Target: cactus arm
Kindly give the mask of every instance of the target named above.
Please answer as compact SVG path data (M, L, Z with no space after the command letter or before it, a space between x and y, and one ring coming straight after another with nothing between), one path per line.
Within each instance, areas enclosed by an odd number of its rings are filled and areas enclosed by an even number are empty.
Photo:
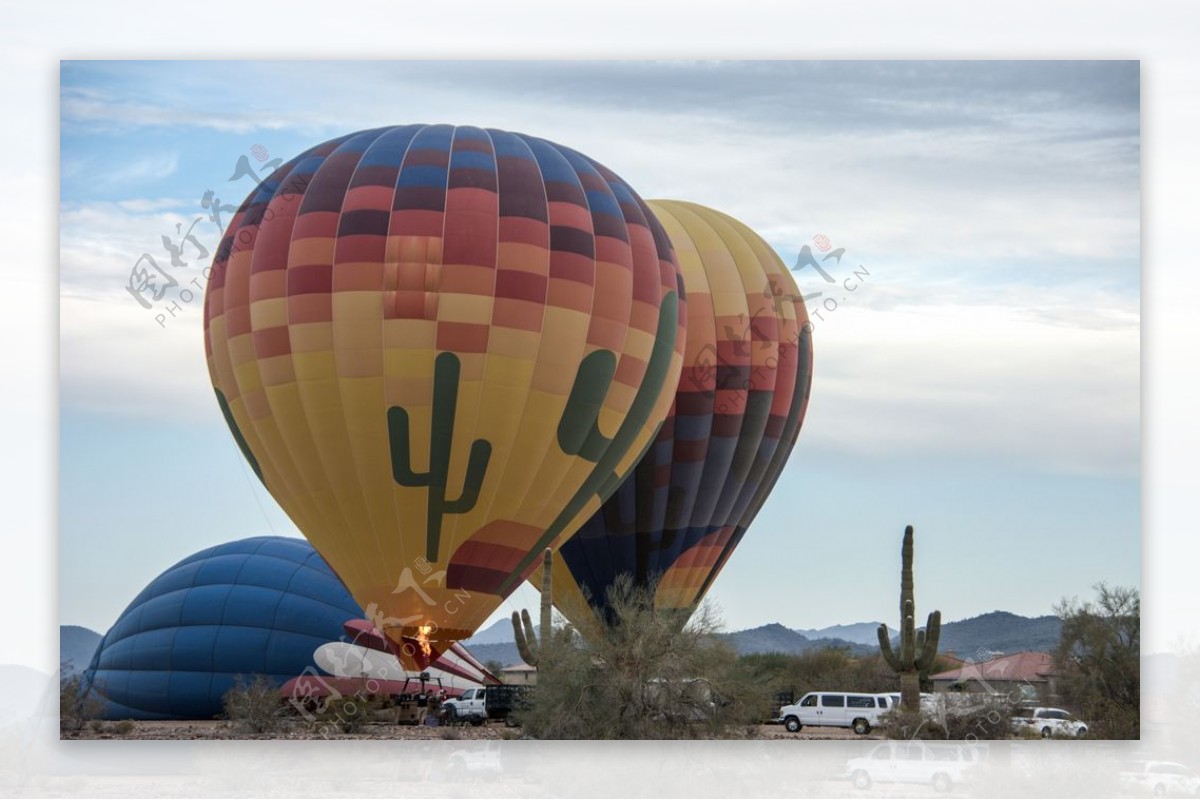
M881 624L877 630L881 653L891 669L897 672L902 671L902 665L899 659L892 649L890 641L890 635L886 624Z
M417 473L412 468L410 456L411 449L409 415L405 409L399 406L388 409L387 416L393 476L396 483L400 485L417 487L429 485L429 472Z
M436 357L433 390L430 448L430 487L439 487L444 498L449 473L461 367L459 359L453 353L443 352Z
M928 615L927 624L927 640L931 649L936 653L940 644L941 622L941 614L940 610L935 610Z
M918 655L915 665L918 671L922 673L928 672L932 668L937 656L940 637L940 611L934 611L929 615L926 628L923 634L921 651Z
M526 636L525 632L522 626L522 621L520 613L514 611L512 615L512 622L514 634L514 639L521 657L526 664L534 665L536 659L532 652L530 640Z
M560 447L567 455L578 455L594 463L600 459L613 440L604 436L599 429L598 418L615 372L617 363L615 354L607 350L597 350L584 358L580 365L557 430L557 436Z
M462 491L458 499L451 501L446 501L443 506L444 513L457 514L463 514L473 509L478 499L493 447L488 441L480 439L473 442L470 451L468 465Z
M526 644L521 624L519 612L514 611L511 616L511 621L513 629L514 639L519 651L523 654Z
M520 614L514 611L512 617L512 622L514 630L514 636L519 653L524 661L531 666L536 666L538 661L536 638L528 612L523 610Z

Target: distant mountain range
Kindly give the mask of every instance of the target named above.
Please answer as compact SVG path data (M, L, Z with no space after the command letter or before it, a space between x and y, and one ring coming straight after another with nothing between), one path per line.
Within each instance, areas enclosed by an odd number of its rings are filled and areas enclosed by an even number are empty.
M877 635L876 631L881 622L863 622L844 625L835 625L820 629L795 629L795 632L809 639L839 639L858 644L871 645L877 645Z
M101 634L85 627L70 625L62 625L60 629L60 669L64 677L80 673L88 667L97 648L103 638Z
M943 624L939 649L943 652L952 651L958 658L977 660L987 652L998 653L1012 653L1030 650L1046 652L1052 652L1061 638L1062 621L1059 617L1049 615L1029 618L1002 611L994 611L971 618Z
M512 623L510 618L502 618L488 627L478 631L463 643L474 651L477 646L495 644L514 643Z
M965 659L978 659L986 653L1011 653L1029 650L1049 652L1057 645L1061 632L1061 620L1056 616L1026 617L1002 611L995 611L975 617L943 624L939 649ZM867 655L878 651L877 622L862 622L817 629L789 629L778 622L721 635L741 654L776 652L795 654L826 647L846 648L856 655ZM463 642L480 661L494 660L506 665L520 662L509 619L502 619ZM892 639L898 638L898 631L891 627Z
M775 652L790 654L800 654L811 650L829 647L845 648L856 654L868 654L878 649L878 644L871 646L842 639L828 637L810 638L799 632L776 622L754 628L721 635L725 640L730 643L739 654L745 654Z

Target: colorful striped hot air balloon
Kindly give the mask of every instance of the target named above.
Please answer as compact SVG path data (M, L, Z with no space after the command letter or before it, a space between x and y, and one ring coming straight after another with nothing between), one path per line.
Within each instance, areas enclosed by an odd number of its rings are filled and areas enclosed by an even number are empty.
M205 300L205 350L218 401L237 443L265 486L340 577L374 622L418 664L428 663L447 643L469 636L532 569L543 548L558 544L597 509L642 456L671 404L682 362L685 326L684 295L670 241L645 203L621 178L579 152L540 139L497 130L443 125L407 125L359 132L318 145L282 166L249 196L231 222L215 258Z
M629 575L635 586L656 586L655 603L659 608L691 609L699 602L751 524L782 471L800 431L808 401L812 374L811 328L805 306L787 268L767 243L744 224L715 210L691 203L655 200L648 203L671 237L688 290L689 319L684 367L673 407L649 451L622 485L560 549L553 570L555 603L570 615L589 604L604 616L607 608L607 593L621 573Z

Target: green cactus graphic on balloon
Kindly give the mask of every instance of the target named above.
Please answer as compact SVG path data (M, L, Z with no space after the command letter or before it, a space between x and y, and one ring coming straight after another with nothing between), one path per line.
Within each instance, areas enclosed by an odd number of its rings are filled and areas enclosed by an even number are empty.
M435 363L433 410L429 455L429 470L417 473L412 467L409 413L403 407L393 406L387 412L393 478L398 485L413 487L428 487L426 560L437 561L443 519L446 514L464 514L473 509L478 499L492 451L492 445L484 438L472 441L463 487L457 499L446 499L461 366L459 358L452 353L444 352L437 356Z
M643 379L623 422L612 437L605 436L599 428L599 416L617 367L617 358L611 351L601 350L591 353L581 362L557 431L558 443L563 452L594 463L595 467L571 500L499 588L500 596L506 596L520 581L538 555L555 540L592 497L607 498L618 487L623 476L616 473L617 466L644 428L667 378L676 340L679 298L676 292L670 292L663 298L654 344ZM651 436L642 451L653 444Z

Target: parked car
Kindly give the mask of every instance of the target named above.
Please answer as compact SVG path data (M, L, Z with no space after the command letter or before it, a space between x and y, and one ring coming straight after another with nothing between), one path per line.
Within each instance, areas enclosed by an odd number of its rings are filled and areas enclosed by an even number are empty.
M874 694L842 692L810 692L802 697L799 702L780 708L780 714L786 729L791 732L799 732L805 725L814 726L845 727L851 728L860 735L866 735L878 723L880 715L890 708L889 700Z
M1019 732L1032 730L1038 732L1043 739L1056 735L1082 736L1087 733L1088 724L1077 719L1068 711L1057 708L1036 707L1018 710L1012 720L1013 730Z
M1121 787L1131 793L1161 797L1200 797L1200 775L1185 765L1175 762L1150 760L1130 762L1124 766L1118 776Z
M864 756L848 760L843 777L848 778L857 789L868 789L875 783L915 783L932 785L940 793L969 780L986 755L986 750L976 745L957 743L937 743L915 740L911 741L889 741L875 747Z

